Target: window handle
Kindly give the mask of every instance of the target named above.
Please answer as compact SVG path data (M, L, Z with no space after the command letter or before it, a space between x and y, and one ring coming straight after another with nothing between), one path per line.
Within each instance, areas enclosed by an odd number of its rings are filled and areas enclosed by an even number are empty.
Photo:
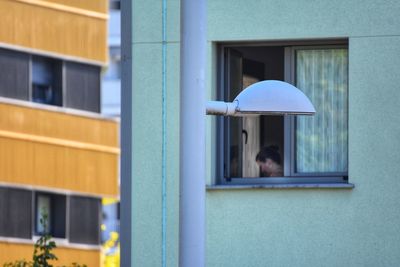
M242 134L246 135L245 136L245 144L247 144L248 138L248 134L246 130L242 130Z

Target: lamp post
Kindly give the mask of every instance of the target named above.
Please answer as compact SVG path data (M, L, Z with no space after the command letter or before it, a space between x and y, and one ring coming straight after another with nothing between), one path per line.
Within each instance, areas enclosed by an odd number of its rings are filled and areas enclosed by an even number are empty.
M205 100L205 71L206 49L206 16L204 0L181 0L181 37L180 58L181 62L180 71L180 196L179 205L180 209L179 228L179 266L184 267L200 267L205 266L205 222L204 218L205 210Z

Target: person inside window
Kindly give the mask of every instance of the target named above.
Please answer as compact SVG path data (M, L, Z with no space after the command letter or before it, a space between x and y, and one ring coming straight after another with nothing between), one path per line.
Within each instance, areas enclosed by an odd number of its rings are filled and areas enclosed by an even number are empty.
M283 170L281 164L281 157L279 153L279 148L276 146L268 146L268 147L261 148L263 149L256 155L256 161L260 169L262 176L267 177L282 177L283 175Z

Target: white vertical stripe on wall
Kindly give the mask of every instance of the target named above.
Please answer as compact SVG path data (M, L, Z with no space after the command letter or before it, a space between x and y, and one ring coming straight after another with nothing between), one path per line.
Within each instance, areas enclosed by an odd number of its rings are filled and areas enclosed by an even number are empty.
M300 89L308 96L314 105L317 111L315 116L297 116L296 141L296 171L302 173L335 172L346 172L348 167L347 151L348 147L347 143L348 133L348 84L347 80L348 56L347 49L307 49L303 50L297 50L296 57L296 85Z

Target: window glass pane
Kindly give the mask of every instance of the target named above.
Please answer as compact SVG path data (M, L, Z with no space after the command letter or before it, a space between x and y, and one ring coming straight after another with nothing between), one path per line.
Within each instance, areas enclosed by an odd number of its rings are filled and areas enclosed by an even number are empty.
M36 195L35 218L35 234L41 234L45 231L54 237L61 238L65 238L66 220L66 195L44 193L42 192L37 192ZM47 215L46 224L46 230L40 220L43 217L43 213Z
M53 105L62 105L62 93L61 62L54 60L46 58L36 56L32 58L32 101L34 102Z
M272 177L283 176L283 160L282 162L284 145L284 120L283 116L246 116L244 117L224 117L224 143L225 147L224 162L224 174L226 178L241 178ZM283 55L284 47L234 47L225 50L224 72L226 85L225 89L224 100L231 102L245 88L257 82L267 79L282 79L283 75ZM270 152L271 145L274 149L274 155L278 153L279 163L270 164L264 156ZM255 160L260 153L262 154L262 161Z
M11 237L25 238L30 239L32 235L32 225L31 221L32 215L32 192L27 190L10 188L0 187L0 236Z
M51 233L53 237L64 238L66 237L66 196L64 195L56 194L52 194L51 199L52 203L51 220Z
M83 110L95 112L100 112L100 67L92 65L78 63L72 62L66 62L65 66L66 70L66 106L70 108Z
M51 85L53 79L51 61L43 58L38 58L34 57L32 63L32 80L33 84L44 84Z
M51 201L50 196L44 195L39 195L37 196L36 215L36 233L44 233L45 231L50 234L51 230L51 223L50 219L52 215L51 212ZM46 216L45 225L46 223L46 230L44 225L40 221L41 218L45 218L43 217Z
M315 107L317 112L314 116L298 116L296 122L296 132L295 136L296 140L296 171L302 173L339 172L347 172L348 166L348 64L348 54L347 49L316 49L312 50L297 50L296 57L296 85L300 89L308 96Z
M109 9L114 10L120 10L120 1L116 0L111 0L109 4Z
M260 149L260 116L256 116L252 117L243 117L242 120L242 161L243 177L256 177L260 176L259 168L255 160L257 154ZM246 88L251 85L259 81L258 78L247 74L243 74L243 88Z
M29 100L29 58L28 54L13 51L0 48L0 96L25 100Z
M101 200L96 198L75 196L71 196L70 201L70 209L69 211L70 215L69 219L70 225L69 241L73 243L94 244L100 244L100 228L101 206Z

